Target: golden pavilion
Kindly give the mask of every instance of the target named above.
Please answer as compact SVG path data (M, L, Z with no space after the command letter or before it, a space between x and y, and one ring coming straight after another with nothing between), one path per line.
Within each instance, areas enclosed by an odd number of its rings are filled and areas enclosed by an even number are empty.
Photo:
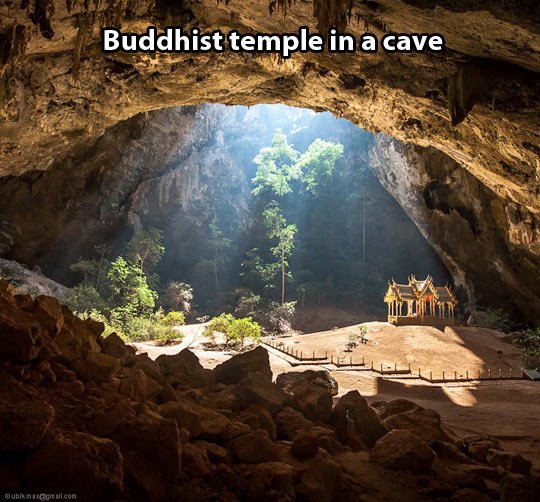
M456 298L448 285L441 287L435 286L432 277L428 275L425 280L417 280L413 274L408 277L408 284L399 284L392 280L385 295L384 300L388 307L388 322L397 325L412 325L416 324L429 325L454 324L454 310L458 302Z

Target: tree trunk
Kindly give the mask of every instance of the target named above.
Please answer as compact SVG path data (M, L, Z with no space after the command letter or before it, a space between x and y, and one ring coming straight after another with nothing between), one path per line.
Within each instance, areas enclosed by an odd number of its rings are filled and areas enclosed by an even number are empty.
M366 251L366 192L365 185L364 183L363 194L363 214L362 237L362 264L365 265Z
M281 260L282 268L282 279L281 298L281 302L282 306L284 304L285 292L285 256L283 251L282 254Z

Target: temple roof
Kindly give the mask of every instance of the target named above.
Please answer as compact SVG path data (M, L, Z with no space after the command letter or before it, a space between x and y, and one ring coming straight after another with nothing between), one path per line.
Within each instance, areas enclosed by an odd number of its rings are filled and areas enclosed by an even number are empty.
M409 278L409 284L401 284L397 283L393 280L389 282L389 286L384 298L386 302L398 301L399 302L417 300L430 291L434 296L436 301L440 303L448 303L457 304L457 300L448 286L438 287L434 287L433 280L429 275L422 281L417 280L413 274Z

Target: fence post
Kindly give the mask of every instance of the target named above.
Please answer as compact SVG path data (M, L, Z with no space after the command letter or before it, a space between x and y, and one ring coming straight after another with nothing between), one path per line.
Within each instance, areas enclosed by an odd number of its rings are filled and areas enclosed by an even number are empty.
M380 366L381 368L381 374L383 374L383 364L382 362Z
M509 378L512 379L512 368L510 368L509 371Z
M443 370L442 375L442 379L444 383L445 380L445 373Z
M328 352L326 349L325 354L325 358L327 361L328 357Z
M365 359L363 355L362 357L362 365L366 366L365 365Z
M502 368L499 368L499 378L502 379Z
M432 375L432 371L430 371L430 381L432 381L433 380Z
M333 365L333 354L331 354L331 362Z
M480 370L479 369L477 370L478 374L478 380L481 380Z
M394 367L395 365L394 370L396 373L397 371L397 364L396 361Z
M489 368L488 371L488 378L491 379L491 368Z
M467 369L466 372L466 379L469 380L469 373Z
M408 366L409 373L411 373L411 363L409 363Z
M455 376L455 380L457 380L457 371L454 372Z
M418 369L418 374L421 379L421 368Z
M313 351L313 359L315 359L315 351Z
M354 365L352 363L352 356L350 356L350 366Z

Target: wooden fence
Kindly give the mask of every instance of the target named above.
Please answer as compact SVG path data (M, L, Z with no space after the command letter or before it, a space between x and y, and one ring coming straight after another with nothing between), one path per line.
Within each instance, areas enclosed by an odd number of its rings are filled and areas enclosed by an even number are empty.
M446 372L423 371L420 367L417 372L413 371L410 364L405 367L401 367L396 363L391 364L366 361L364 356L342 356L331 354L326 351L317 353L316 351L304 351L288 346L284 343L273 340L267 340L262 343L286 355L291 359L290 363L294 366L305 365L319 365L330 364L339 369L348 369L358 371L370 371L381 375L392 376L402 376L406 378L419 379L431 383L442 383L484 381L519 380L524 379L523 368L516 372L511 368L506 369L498 368L494 369L489 368L484 371Z

